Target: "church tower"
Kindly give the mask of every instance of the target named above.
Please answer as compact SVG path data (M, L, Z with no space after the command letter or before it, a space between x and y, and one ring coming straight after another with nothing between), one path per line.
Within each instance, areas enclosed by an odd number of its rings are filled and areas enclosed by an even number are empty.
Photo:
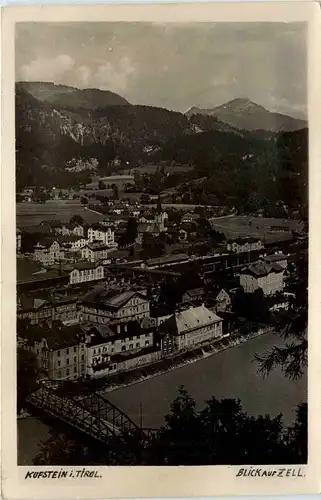
M160 196L158 198L157 204L156 213L154 217L154 221L155 227L156 227L158 232L164 232L166 228L165 229L165 224L166 214L163 210L161 203Z

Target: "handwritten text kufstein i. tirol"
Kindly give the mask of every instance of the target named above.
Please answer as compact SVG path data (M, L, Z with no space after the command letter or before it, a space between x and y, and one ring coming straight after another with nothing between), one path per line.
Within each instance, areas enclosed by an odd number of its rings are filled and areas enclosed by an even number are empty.
M236 474L236 477L296 477L300 478L301 477L305 477L305 471L301 468L295 468L297 467L291 468L283 467L267 469L265 468L259 468L251 467L249 468L240 468Z
M62 479L66 478L75 479L82 479L86 478L95 479L102 477L100 473L96 470L92 470L84 468L82 469L75 469L77 470L71 469L66 470L64 469L58 470L54 470L40 471L30 470L26 472L25 479Z

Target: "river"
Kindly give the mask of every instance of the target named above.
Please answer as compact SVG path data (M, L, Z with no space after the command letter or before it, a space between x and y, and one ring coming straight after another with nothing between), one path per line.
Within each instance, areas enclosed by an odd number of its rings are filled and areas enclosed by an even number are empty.
M262 336L202 360L134 385L106 394L108 399L139 423L141 405L143 410L143 426L154 428L164 424L164 416L168 411L170 402L176 397L178 385L183 385L195 399L198 409L202 408L205 401L213 396L220 398L236 398L241 400L244 408L250 415L269 414L275 417L279 412L283 414L285 424L289 425L295 417L295 408L299 403L307 400L307 373L299 381L292 381L284 377L280 369L275 369L266 379L257 372L258 367L254 359L254 353L263 353L274 345L282 345L283 341L271 332ZM24 465L30 464L37 453L41 442L49 436L49 427L32 417L25 420L18 420L19 440L19 464Z

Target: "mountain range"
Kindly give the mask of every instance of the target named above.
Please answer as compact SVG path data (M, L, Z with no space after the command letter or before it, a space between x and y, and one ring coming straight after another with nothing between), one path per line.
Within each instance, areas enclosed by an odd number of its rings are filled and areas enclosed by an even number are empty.
M80 89L64 85L59 85L48 82L17 82L16 87L17 91L22 90L27 92L40 101L59 106L67 106L76 109L82 108L92 110L114 105L129 105L128 101L122 97L110 91L105 91L97 89Z
M203 115L217 118L217 120L236 129L252 131L257 130L264 130L270 132L290 131L304 128L308 125L306 121L291 117L283 114L272 112L246 98L236 98L216 107L209 109L203 109L193 106L184 113L189 119L196 115ZM17 92L24 91L30 94L39 101L50 104L54 106L76 110L83 109L94 111L112 106L132 106L126 99L110 91L95 89L80 89L64 85L59 85L48 82L17 82L16 87Z
M287 116L269 112L264 108L248 100L236 99L211 110L191 108L186 114L152 106L132 105L122 97L111 92L94 89L78 89L66 86L40 82L16 82L16 173L17 189L30 185L71 185L80 180L80 173L70 174L65 168L74 162L90 163L94 159L99 173L105 174L114 159L120 158L124 164L117 168L155 163L188 165L193 167L193 177L208 177L207 189L210 185L212 191L221 195L220 204L228 195L231 203L235 204L235 197L245 201L257 191L258 200L291 198L297 205L298 199L292 193L300 190L307 163L308 137L306 123ZM290 197L286 191L291 182L296 182ZM177 183L184 181L184 177L177 179Z

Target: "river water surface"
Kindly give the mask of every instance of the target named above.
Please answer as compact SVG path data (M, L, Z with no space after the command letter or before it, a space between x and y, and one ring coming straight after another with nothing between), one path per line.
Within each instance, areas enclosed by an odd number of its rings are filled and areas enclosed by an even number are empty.
M254 359L255 353L263 353L274 345L282 346L283 342L276 334L269 333L202 360L134 385L106 394L106 397L138 423L140 422L140 407L142 410L144 427L156 428L164 424L164 415L168 412L170 403L176 397L178 385L183 385L195 399L198 409L202 408L206 400L213 396L220 398L233 398L240 399L246 412L252 415L267 414L275 417L279 412L283 414L285 424L289 425L295 417L295 409L298 404L307 400L307 378L306 373L299 381L292 381L284 377L281 369L275 369L268 377L264 378L258 373L258 367ZM32 460L38 452L41 442L49 436L49 426L32 417L18 422L19 448L19 463L25 465L32 464Z

